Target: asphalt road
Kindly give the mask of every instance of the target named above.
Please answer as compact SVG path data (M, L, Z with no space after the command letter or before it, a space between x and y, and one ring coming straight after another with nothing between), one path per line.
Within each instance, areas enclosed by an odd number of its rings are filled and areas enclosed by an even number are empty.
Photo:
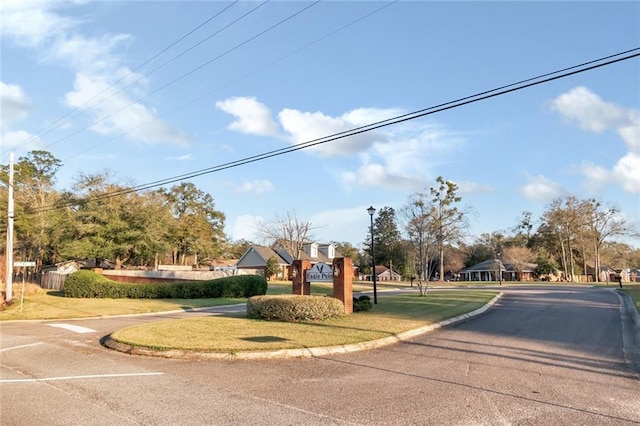
M598 288L504 288L505 295L485 315L380 349L343 355L302 359L247 361L197 361L131 356L100 347L99 338L121 327L147 321L172 318L176 315L0 324L0 425L22 425L237 424L274 425L358 424L535 425L613 425L640 424L640 382L630 361L618 296L610 290ZM211 315L211 312L198 312L183 315ZM384 294L380 294L379 303L384 303Z

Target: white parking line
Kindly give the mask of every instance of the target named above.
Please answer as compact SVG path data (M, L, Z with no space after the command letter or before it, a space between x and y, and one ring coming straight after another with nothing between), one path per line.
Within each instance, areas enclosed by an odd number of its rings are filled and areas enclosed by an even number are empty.
M46 324L52 327L55 327L69 330L78 333L91 333L96 332L96 330L85 327L75 325L67 324Z
M23 348L35 346L43 344L43 342L38 342L36 343L35 343L23 345L12 347L1 349L0 348L0 352L4 352L10 350Z
M31 379L0 379L0 383L18 383L54 381L87 379L102 378L126 377L145 376L153 376L162 375L165 373L159 372L154 372L150 373L131 373L115 374L93 375L72 376L60 377L43 378Z

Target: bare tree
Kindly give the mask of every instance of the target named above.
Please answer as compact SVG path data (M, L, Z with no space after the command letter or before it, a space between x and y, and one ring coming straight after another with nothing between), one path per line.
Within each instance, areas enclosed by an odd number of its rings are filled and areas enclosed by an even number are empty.
M593 199L587 201L588 211L591 217L587 222L588 223L589 233L592 238L595 258L595 279L599 282L600 262L600 252L604 242L611 237L629 235L634 234L624 218L619 215L619 211L616 207L603 208L600 202Z
M524 247L519 247L509 247L504 250L503 256L505 260L513 266L516 270L517 277L518 281L522 281L523 275L523 271L527 264L535 259L535 254L531 249Z
M300 259L304 244L310 242L312 238L311 232L316 228L309 222L303 221L296 216L295 212L287 212L282 216L278 216L273 220L269 222L262 222L256 224L257 231L262 238L266 240L272 245L281 245L295 259Z
M431 210L430 200L423 194L416 193L410 196L409 203L402 210L402 214L406 221L405 229L412 247L412 268L416 272L417 284L421 295L425 295L428 289L428 284L430 277L430 262L433 250L435 245L434 240L434 229L430 214Z

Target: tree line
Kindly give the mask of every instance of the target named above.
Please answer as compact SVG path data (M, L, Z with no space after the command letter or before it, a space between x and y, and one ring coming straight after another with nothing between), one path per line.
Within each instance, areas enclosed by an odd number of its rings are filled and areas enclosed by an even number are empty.
M253 242L243 240L234 242L224 234L225 215L216 209L213 197L187 182L156 190L133 191L109 172L77 175L68 191L54 188L57 172L63 164L49 152L35 150L18 159L14 166L15 220L14 259L35 260L39 266L70 259L111 260L116 266L155 266L161 261L176 264L200 264L209 259L238 259ZM553 199L539 219L526 211L511 228L481 235L470 243L468 239L470 209L463 204L456 184L439 176L429 189L409 195L405 205L397 211L390 207L382 207L374 218L373 233L377 264L389 267L406 278L427 282L435 278L441 280L483 260L499 258L515 267L518 275L528 263L535 263L539 274L560 270L566 279L575 280L590 267L598 271L602 267L640 267L640 251L618 240L622 237L639 237L638 233L619 213L618 209L593 199L581 199L571 196ZM287 247L294 258L299 258L303 244L312 241L314 226L289 212L270 223L257 224L256 232L266 240ZM371 241L369 232L359 249L348 242L332 241L341 255L351 257L364 273L369 273L371 264ZM0 210L7 211L7 191L0 191ZM8 185L8 165L1 165L0 180ZM6 215L0 215L0 229L6 233Z
M79 174L74 180L71 190L55 190L56 174L63 164L49 152L35 150L18 159L14 166L15 213L14 218L14 250L16 259L35 260L38 266L69 259L95 259L97 264L106 259L115 262L116 269L125 264L147 266L157 264L161 257L169 256L173 264L184 264L188 257L196 265L201 259L223 257L230 248L224 233L225 215L216 209L213 197L199 189L192 183L181 183L171 187L137 192L128 190L132 186L119 183L111 173ZM1 165L0 180L8 186L9 165ZM1 191L0 208L7 212L7 191ZM0 226L4 232L7 227L7 218L1 214Z
M600 271L605 266L615 269L640 267L640 250L620 241L623 237L636 238L640 236L614 206L607 206L594 199L580 199L570 196L553 199L539 219L534 219L532 212L523 212L522 216L511 228L483 234L469 244L467 233L469 223L470 209L463 205L455 183L438 176L434 185L426 191L411 194L403 207L397 211L390 207L383 207L375 218L373 229L376 264L390 267L405 277L427 282L434 279L442 280L455 277L458 271L489 259L498 259L513 266L520 280L524 269L535 263L537 275L561 272L563 278L569 281L576 281L588 271ZM370 234L364 239L360 262L361 269L370 272ZM594 280L600 280L597 272Z

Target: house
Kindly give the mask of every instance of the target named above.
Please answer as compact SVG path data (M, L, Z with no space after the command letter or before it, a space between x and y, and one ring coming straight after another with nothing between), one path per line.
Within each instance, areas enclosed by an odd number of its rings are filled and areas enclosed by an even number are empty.
M499 271L503 274L508 270L501 261L497 259L489 259L464 269L459 272L461 281L501 281L501 275L499 275Z
M376 275L376 281L380 282L381 281L401 281L402 278L400 274L382 265L378 265L375 267ZM365 275L360 279L364 278L367 281L372 281L373 279L371 274Z
M281 257L276 251L269 247L257 245L251 245L244 254L240 257L235 266L238 269L246 270L257 275L264 275L268 260L273 257L277 260L280 267L280 273L275 277L280 278L285 277L289 262Z
M259 245L251 245L241 257L236 264L236 268L253 270L258 274L264 274L267 262L271 257L275 257L281 267L281 272L276 276L281 279L291 279L290 274L290 266L295 259L293 255L281 244L276 244L273 248ZM305 260L309 260L312 264L321 263L331 264L334 258L339 256L333 244L320 244L313 242L304 244L302 252L300 254L300 259Z
M321 262L324 263L331 264L335 257L339 257L333 244L320 244L314 242L303 244L300 256L300 260L308 260L313 264ZM288 251L282 244L276 244L273 249L276 252L285 260L290 264L295 260L293 254Z
M520 271L513 265L508 263L504 263L498 259L489 259L460 271L459 275L461 281L514 281L518 280L525 281L530 281L535 279L535 271L536 265L527 263L522 269L522 277L518 276Z

